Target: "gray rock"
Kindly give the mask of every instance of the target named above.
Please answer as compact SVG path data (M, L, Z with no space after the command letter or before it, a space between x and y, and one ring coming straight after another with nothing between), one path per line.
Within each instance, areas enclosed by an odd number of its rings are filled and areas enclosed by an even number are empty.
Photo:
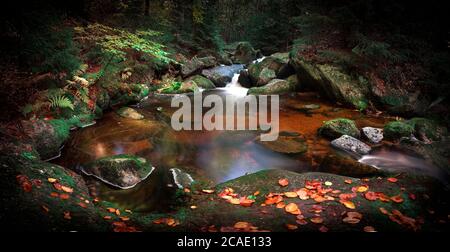
M102 158L87 164L81 168L81 171L87 175L94 177L109 185L122 189L128 189L132 188L142 181L146 179L155 169L146 159L139 157L128 155L117 155L114 156Z
M371 147L359 140L353 137L346 135L344 135L339 138L332 141L331 144L336 148L352 153L360 155L364 155L368 154L371 150Z
M127 107L123 107L117 111L117 115L118 114L122 117L136 120L140 120L144 118L144 116L134 109L132 108Z
M363 128L362 129L363 135L373 143L376 143L374 144L381 142L383 139L383 129L376 128L370 127L365 127Z
M218 87L224 87L227 83L231 82L232 79L234 75L244 69L244 65L240 64L234 64L236 65L226 66L218 66L210 69L206 69L202 71L202 75L209 79L210 80Z
M217 63L216 58L212 56L208 56L208 57L199 58L195 57L188 61L183 64L181 70L183 77L187 77L201 71L203 69L212 67L216 65L217 65Z
M191 175L183 171L178 168L173 168L169 170L172 175L173 182L179 189L183 189L189 187L194 181L194 180Z
M277 79L275 79L270 81L267 85L259 87L253 87L249 89L248 94L259 95L278 94L282 94L291 92L295 90L295 87L289 82L285 80Z

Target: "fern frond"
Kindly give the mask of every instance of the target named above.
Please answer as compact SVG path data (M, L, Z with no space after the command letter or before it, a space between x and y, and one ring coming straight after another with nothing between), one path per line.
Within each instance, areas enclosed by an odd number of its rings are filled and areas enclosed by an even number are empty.
M49 97L50 106L53 108L68 108L72 110L74 110L74 106L72 102L68 98L63 95L54 95Z

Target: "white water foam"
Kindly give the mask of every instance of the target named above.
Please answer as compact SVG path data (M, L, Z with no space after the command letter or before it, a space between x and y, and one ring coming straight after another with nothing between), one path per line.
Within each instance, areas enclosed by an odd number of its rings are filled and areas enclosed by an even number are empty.
M240 75L239 73L235 73L233 77L231 82L227 84L224 88L218 88L219 90L223 90L227 92L229 94L238 97L244 97L247 95L248 89L249 88L245 88L240 85L238 80Z

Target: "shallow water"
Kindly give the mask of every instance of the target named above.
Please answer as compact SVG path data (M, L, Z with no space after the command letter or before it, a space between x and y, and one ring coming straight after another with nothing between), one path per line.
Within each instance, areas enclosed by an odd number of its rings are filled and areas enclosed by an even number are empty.
M73 132L71 139L65 147L61 158L55 162L74 169L86 163L102 157L120 154L130 154L144 157L156 167L156 172L135 188L127 190L119 190L103 185L96 180L93 184L94 192L101 197L120 204L124 207L145 210L155 210L154 204L165 209L167 201L173 194L173 185L168 178L170 168L177 167L191 174L194 178L219 183L265 169L285 169L299 172L310 171L317 171L320 163L326 156L338 153L330 145L329 141L317 136L317 131L324 121L342 117L355 120L358 127L382 127L389 119L381 117L369 117L349 108L339 108L313 93L296 93L280 96L280 131L294 132L303 136L309 146L306 153L295 155L288 155L274 152L257 143L254 139L263 132L255 131L222 131L190 130L174 131L170 124L170 117L176 109L170 107L171 96L151 95L135 108L146 117L143 121L123 118L112 112L107 114L93 126ZM400 151L382 149L364 157L360 162L396 172L433 170L433 167L418 157L412 157ZM204 94L215 94L225 98L231 96L235 99L243 97L225 88L204 92ZM295 108L315 103L321 108L311 111L303 111ZM240 88L234 85L230 87Z

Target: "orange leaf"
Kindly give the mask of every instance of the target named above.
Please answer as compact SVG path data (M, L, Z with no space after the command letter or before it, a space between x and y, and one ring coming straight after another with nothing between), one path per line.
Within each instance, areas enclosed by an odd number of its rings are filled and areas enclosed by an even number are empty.
M376 198L378 198L376 193L369 191L366 193L364 194L366 195L364 195L367 200L374 201L378 199Z
M289 183L288 179L284 178L282 180L281 178L278 182L280 186L284 187L288 185Z
M289 230L294 230L298 229L298 226L296 225L290 224L286 224L286 228Z
M53 178L48 178L48 182L50 183L54 183L57 182L57 179Z
M386 215L390 214L389 213L385 208L379 208L380 212Z
M114 208L107 208L106 210L111 213L115 213L116 209Z
M289 198L294 198L298 197L297 193L295 192L285 192L284 195Z
M281 208L279 209L284 208L285 208L286 204L283 202L279 202L278 204L277 202L276 208Z
M309 199L308 192L305 190L299 190L296 192L298 196L301 200L305 200Z
M240 200L240 205L246 207L250 207L255 201L250 199L244 198L246 197L241 197Z
M362 193L362 192L366 192L367 191L369 187L366 185L360 185L362 186L358 186L356 189L356 191Z
M69 187L61 185L61 190L65 191L63 192L72 193L73 191L73 189Z
M354 203L348 200L340 200L340 204L341 203L347 208L351 209L355 209L356 207Z
M386 180L392 183L395 183L399 180L397 178L391 177Z
M365 226L363 230L365 231L363 232L377 232L374 227L370 226Z
M237 198L232 198L228 200L231 204L238 205L240 204L240 200Z
M234 228L239 229L247 229L251 226L250 223L246 222L238 222L234 224Z
M323 222L323 218L319 217L314 217L310 219L311 222L317 224L322 224Z
M397 195L390 198L390 199L396 203L402 203L404 201L401 195Z
M297 205L298 204L292 203L288 203L290 204L286 205L285 210L286 212L296 215L301 214L301 212Z
M68 194L63 193L65 194L60 194L60 199L65 200L69 199L70 197L70 195Z

